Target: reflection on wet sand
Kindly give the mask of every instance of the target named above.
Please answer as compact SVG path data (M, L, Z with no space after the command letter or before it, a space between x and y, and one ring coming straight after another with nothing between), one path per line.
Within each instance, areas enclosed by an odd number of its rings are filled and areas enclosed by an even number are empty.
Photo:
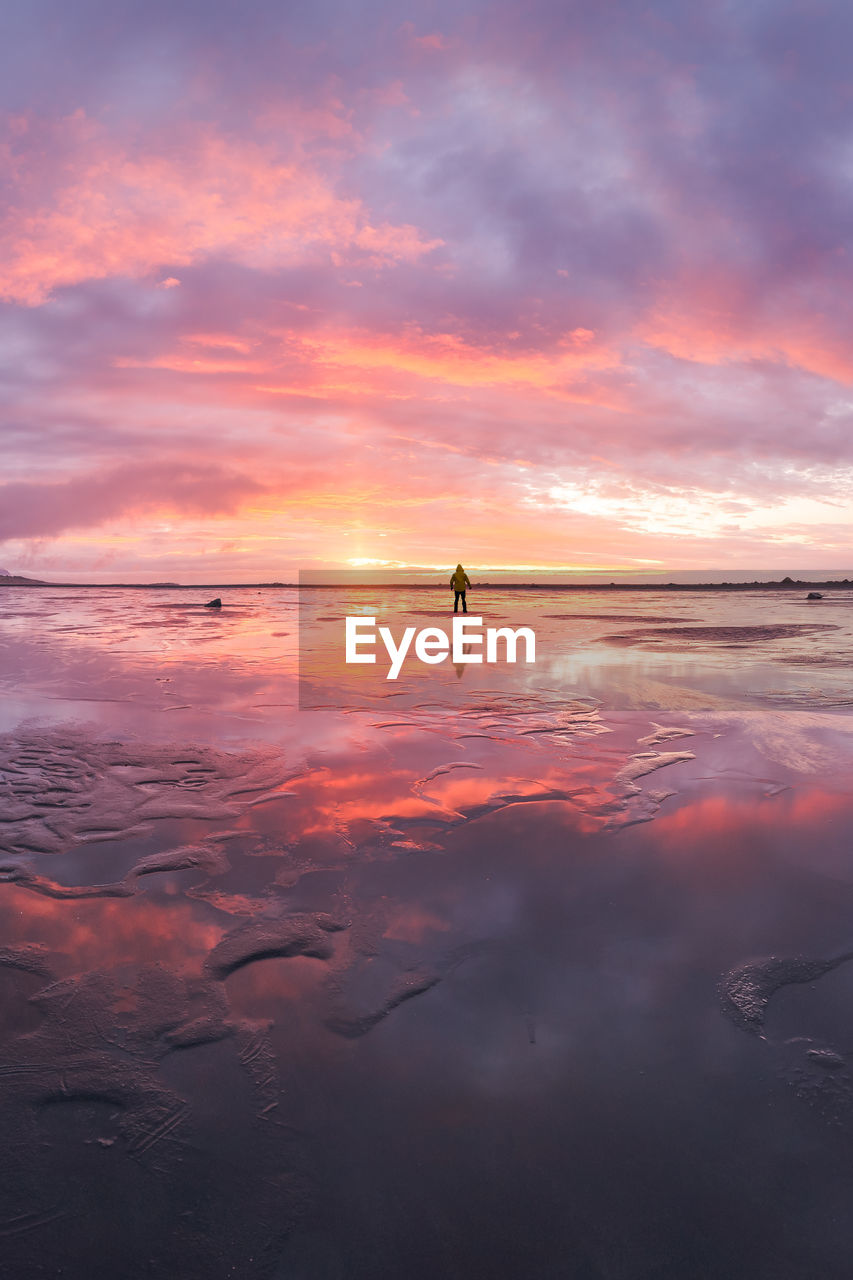
M845 1025L853 981L853 910L850 671L835 661L832 705L794 662L806 639L795 602L689 597L684 628L653 593L605 607L593 599L495 598L495 613L535 618L542 666L484 673L473 667L403 680L394 695L353 680L331 649L311 666L298 712L295 650L281 651L299 626L294 592L239 595L212 618L165 594L9 594L4 736L0 737L0 1046L7 1156L0 1175L0 1236L14 1276L250 1276L304 1280L541 1275L661 1280L845 1276L853 1235L846 1216L829 1210L853 1190L853 1041ZM830 601L827 631L808 631L812 655L840 654L850 624ZM669 629L664 649L608 641L623 622ZM747 626L762 630L740 667L719 646ZM323 627L351 606L325 597Z

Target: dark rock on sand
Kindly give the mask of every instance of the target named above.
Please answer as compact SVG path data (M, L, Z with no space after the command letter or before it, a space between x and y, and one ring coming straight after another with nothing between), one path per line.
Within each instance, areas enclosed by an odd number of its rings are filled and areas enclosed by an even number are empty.
M822 593L818 592L809 592L807 596L807 600L818 600L823 599Z

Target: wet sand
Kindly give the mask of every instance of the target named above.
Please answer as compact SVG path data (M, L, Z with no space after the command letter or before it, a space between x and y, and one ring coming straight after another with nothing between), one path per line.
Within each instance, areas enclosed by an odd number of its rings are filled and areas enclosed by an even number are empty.
M673 606L665 592L614 597L471 593L485 619L537 627L536 668L413 670L391 688L342 666L334 642L352 597L325 598L313 611L291 591L233 590L215 615L187 604L185 592L7 589L0 614L0 1074L5 1152L0 1181L0 1237L10 1276L243 1276L301 1280L540 1276L637 1280L847 1277L853 1234L844 1206L853 1188L853 969L852 594L813 604L789 597L692 593ZM393 605L421 627L429 603L419 591Z

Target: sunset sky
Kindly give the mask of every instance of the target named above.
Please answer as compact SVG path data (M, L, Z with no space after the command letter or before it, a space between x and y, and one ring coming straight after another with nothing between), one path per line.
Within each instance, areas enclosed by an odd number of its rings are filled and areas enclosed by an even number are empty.
M564 1L287 4L213 0L7 0L0 18L3 216L0 249L3 471L0 487L0 567L33 576L96 581L285 581L302 568L402 566L585 570L611 579L621 571L852 568L853 291L853 9L846 0L568 3Z

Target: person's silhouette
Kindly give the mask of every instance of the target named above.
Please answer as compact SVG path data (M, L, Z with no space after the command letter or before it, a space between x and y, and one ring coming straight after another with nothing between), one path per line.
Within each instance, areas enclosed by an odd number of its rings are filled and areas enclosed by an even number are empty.
M467 614L466 592L466 588L471 586L470 581L461 564L457 564L456 570L452 575L450 581L450 587L455 591L454 608L454 613L458 613L458 608L460 597L462 601L463 612Z

